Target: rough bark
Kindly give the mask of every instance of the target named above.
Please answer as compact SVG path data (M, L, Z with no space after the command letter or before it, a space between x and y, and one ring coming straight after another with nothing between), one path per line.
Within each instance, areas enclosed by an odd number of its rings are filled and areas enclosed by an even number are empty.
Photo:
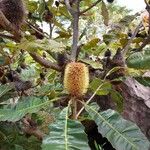
M122 92L124 99L124 110L122 114L126 120L127 119L130 120L134 122L140 127L143 132L147 137L150 141L150 88L148 87L146 87L137 82L136 80L132 78L128 78L121 86Z
M150 88L142 85L134 79L132 78L127 78L125 82L118 86L120 87L118 88L117 89L119 93L120 91L124 99L124 103L122 115L125 119L129 120L135 123L139 126L141 130L146 136L150 141ZM109 95L107 96L96 96L95 99L101 108L104 110L111 108L111 109L115 109L115 105L112 101Z

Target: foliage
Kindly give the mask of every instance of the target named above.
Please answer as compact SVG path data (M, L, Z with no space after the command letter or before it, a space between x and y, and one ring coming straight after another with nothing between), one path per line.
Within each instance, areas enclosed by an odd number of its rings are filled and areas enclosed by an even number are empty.
M63 88L63 83L64 67L70 60L73 44L75 31L73 23L74 18L62 0L55 2L52 0L25 0L28 13L26 17L26 22L22 27L23 36L20 42L15 42L11 39L8 39L0 36L0 149L7 150L41 150L39 149L47 150L51 149L70 150L106 149L105 146L109 145L117 150L130 150L141 149L148 150L150 146L149 142L138 126L122 118L120 113L124 110L123 104L124 98L121 93L117 89L116 83L121 82L128 76L133 77L139 82L145 86L150 86L150 80L149 76L143 76L150 67L150 57L149 44L146 49L141 48L143 41L148 38L146 30L142 27L136 36L132 40L133 32L139 22L139 14L130 14L130 11L123 7L118 6L114 3L108 3L102 0L95 4L95 0L86 0L80 2L80 11L82 12L79 17L79 38L77 44L77 61L84 63L89 67L90 79L90 84L87 95L82 98L78 98L77 102L79 106L78 115L76 119L72 118L73 104L73 100L65 92ZM117 110L111 110L101 111L104 109L90 102L97 101L95 94L99 102L101 97L109 97L110 101L114 102ZM107 139L103 144L99 144L103 137L100 137L96 140L95 130L89 131L93 126L82 124L85 119L94 120L98 128L97 132ZM127 66L116 65L120 59L115 60L118 48L124 49L129 43L128 51L122 57ZM135 74L138 69L138 76L129 72L132 67ZM109 49L112 53L110 57L105 54ZM6 31L1 31L2 34L10 34ZM77 8L72 3L73 9ZM87 11L83 10L92 7ZM82 102L84 98L86 103ZM43 112L42 116L39 112ZM84 107L86 111L83 111Z
M91 119L95 120L96 124L97 122L99 132L102 133L103 136L107 137L113 146L114 148L119 149L125 150L128 149L142 149L140 148L148 149L150 145L150 144L145 137L141 132L136 125L131 122L124 120L119 114L112 110L109 110L98 113L96 106L92 107L87 105L84 106L91 117ZM145 143L144 145L142 144ZM131 133L132 131L132 135Z
M150 50L148 49L145 50L141 52L137 52L129 56L128 60L127 58L127 63L128 67L134 68L137 69L150 69L150 55L149 57L150 53Z
M42 149L45 150L52 149L69 150L74 150L74 149L78 150L82 149L86 149L88 150L89 148L87 141L87 138L82 125L79 121L72 120L68 118L69 114L69 107L67 107L61 112L59 118L51 125L50 126L50 133L43 141Z

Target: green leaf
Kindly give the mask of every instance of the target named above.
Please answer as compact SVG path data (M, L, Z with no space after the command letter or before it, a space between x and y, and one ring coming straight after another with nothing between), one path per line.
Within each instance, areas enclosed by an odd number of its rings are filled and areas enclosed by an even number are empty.
M54 89L54 85L52 84L48 84L46 85L42 85L42 86L38 88L36 92L38 96L43 96L49 94L52 89Z
M110 93L111 98L116 104L116 110L121 113L123 110L123 98L121 94L117 91L116 90L112 90Z
M33 80L38 77L36 76L38 75L35 69L35 66L30 65L30 67L29 65L27 69L22 69L21 73L20 74L22 80L26 81L30 79L31 80Z
M98 106L89 106L85 104L86 111L88 112L91 117L96 123L98 126L98 131L105 137L109 140L114 148L118 150L148 150L150 147L150 143L144 135L137 126L133 123L122 118L118 113L113 110L109 110L102 112L98 112L97 110Z
M92 60L85 59L81 59L81 61L87 64L89 64L92 68L97 69L102 69L102 64L101 64L98 62L96 62Z
M4 65L5 63L5 57L1 56L0 57L0 66Z
M70 120L68 117L68 109L70 108L66 107L61 113L60 116L56 121L56 122L51 125L50 126L50 134L43 140L42 149L43 150L90 150L90 148L89 148L86 135L84 131L84 128L80 122L76 120Z
M9 85L0 85L0 97L1 97L7 93L11 90L12 90L13 87Z
M99 43L100 39L99 38L95 38L91 40L83 46L83 49L87 50L93 48L94 47Z
M108 72L105 77L105 78L115 72L125 67L115 67L110 70Z
M128 15L126 16L119 21L119 24L127 26L135 19L136 15Z
M150 69L150 49L146 49L148 50L143 50L145 51L135 53L129 56L127 60L127 64L129 68L142 69Z
M111 84L108 82L103 82L102 80L95 78L90 84L90 88L94 93L99 87L99 90L95 93L98 95L105 95L109 94L109 93L112 88Z
M29 97L24 97L20 100L18 102L14 108L10 108L0 109L0 121L6 121L15 122L19 120L25 116L25 115L29 113L33 113L37 112L44 107L48 106L48 105L54 101L55 101L59 98L56 99L48 100L45 98L40 98L31 96Z
M55 39L59 38L63 38L68 39L72 36L71 33L62 31L56 31L57 35L58 34L60 35Z
M10 57L6 56L0 56L0 67L3 66L5 66L11 64L11 60Z
M136 80L141 84L145 86L146 86L150 87L150 77L135 77Z
M54 40L48 39L50 40L46 39L42 39L44 40L39 40L29 41L25 40L27 41L22 41L22 42L19 46L20 49L23 49L30 52L31 51L43 50L47 51L56 52L61 52L65 50L65 45L61 43Z
M103 40L107 45L111 43L116 37L116 35L114 34L104 34L103 36Z
M101 12L102 17L103 16L104 23L107 27L108 26L109 20L109 15L108 10L105 3L102 1Z

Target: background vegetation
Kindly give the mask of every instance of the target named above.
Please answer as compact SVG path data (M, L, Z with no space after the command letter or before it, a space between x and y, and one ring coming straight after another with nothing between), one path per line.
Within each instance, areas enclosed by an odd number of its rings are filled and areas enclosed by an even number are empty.
M48 0L49 1L41 0L36 1L25 0L27 11L26 22L22 27L23 36L20 42L16 42L12 39L0 37L0 149L5 150L48 150L52 149L59 150L86 150L90 149L95 150L105 149L128 150L148 150L150 147L149 141L136 124L126 120L121 116L124 109L124 97L121 90L120 84L130 77L135 79L146 87L150 87L150 76L143 76L150 68L149 29L148 25L149 21L142 18L140 13L131 15L129 10L123 7L118 6L114 3L109 3L102 0L95 1L91 0L80 1L80 7L78 7L76 2L70 0L71 10L78 10L80 8L80 12L73 14L65 4L63 0L58 1ZM87 93L80 102L77 119L72 119L69 117L71 113L71 106L70 99L63 87L63 75L65 66L71 59L79 61L88 65L90 74L90 85ZM101 101L101 97L109 96L111 102L115 104L115 110L111 109L104 110L103 106L95 101ZM147 1L145 1L147 5L147 16L150 9ZM8 31L2 31L3 34L8 34ZM78 43L71 42L76 39Z

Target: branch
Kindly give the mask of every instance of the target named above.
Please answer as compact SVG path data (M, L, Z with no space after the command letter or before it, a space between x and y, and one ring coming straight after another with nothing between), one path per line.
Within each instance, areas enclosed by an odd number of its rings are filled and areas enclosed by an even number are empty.
M147 0L144 0L144 1L147 7L148 6L150 5L148 3Z
M37 62L41 65L47 68L50 68L60 72L62 71L62 68L57 65L57 64L50 62L50 61L43 58L38 55L34 52L29 52L30 56Z
M23 126L23 128L22 128L25 133L30 135L34 135L36 137L40 140L42 140L45 135L42 131L39 130L35 122L29 118L27 117L22 120Z
M78 43L78 38L79 32L78 34L79 30L79 25L78 27L79 21L79 15L77 12L75 15L74 13L73 26L73 42L71 52L71 60L74 61L76 60L77 52L77 51L78 45L77 47Z
M55 25L52 26L52 23L49 23L50 31L49 38L52 39L53 30Z
M93 99L96 94L101 88L104 84L103 83L99 85L99 86L92 95L86 102L85 104L88 105ZM76 116L76 118L78 118L85 108L84 105L78 112ZM80 103L82 102L80 101L79 101Z
M76 60L77 52L78 39L79 37L78 38L79 34L79 5L80 1L79 3L80 0L76 0L75 2L76 8L76 10L72 10L72 7L70 5L68 0L65 0L66 5L68 9L72 15L73 19L73 41L71 51L71 59L70 57L71 61L75 61Z
M149 3L145 0L144 0L146 5L146 10L148 11L149 17L149 29L148 33L150 34L150 7Z
M136 28L133 34L127 44L124 48L122 54L123 52L124 57L128 51L129 47L133 40L136 36L138 32L142 25L142 22L140 22L138 26Z
M138 47L138 51L141 51L146 45L150 43L150 34L143 42L141 46L140 47L139 49Z
M65 4L67 8L71 15L73 15L75 12L71 6L69 0L65 0Z
M95 6L102 1L100 0L98 0L90 6L88 6L90 7L80 12L80 16L81 15L86 12L93 8Z
M42 35L44 37L48 39L49 37L44 34L40 31L32 24L28 21L25 21L29 27L30 27L35 31Z

